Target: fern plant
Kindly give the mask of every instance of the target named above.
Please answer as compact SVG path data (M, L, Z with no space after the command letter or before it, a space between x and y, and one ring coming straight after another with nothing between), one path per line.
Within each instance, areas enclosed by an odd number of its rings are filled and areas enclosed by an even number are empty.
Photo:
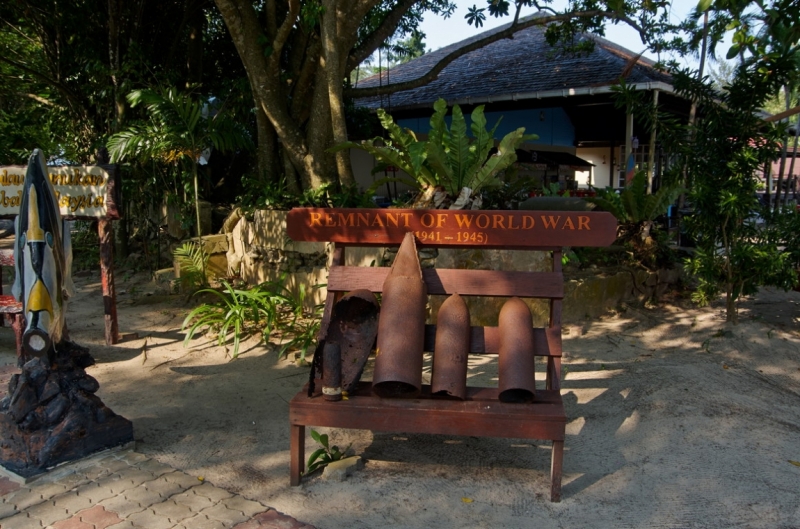
M596 204L600 209L612 213L620 223L633 228L638 232L643 225L648 225L659 216L665 213L670 205L675 201L684 189L678 184L664 185L655 193L647 194L647 179L645 171L638 171L631 182L618 193L612 188L608 187L597 191L597 197L586 197L585 200Z
M471 114L470 137L463 113L458 105L453 106L451 126L447 126L446 119L448 108L445 99L439 99L434 105L434 113L430 120L431 129L426 140L419 140L414 132L400 127L387 112L379 108L378 115L382 126L388 133L389 139L377 138L360 142L345 142L332 148L332 152L352 148L361 149L373 155L378 163L372 173L381 171L390 166L397 167L412 178L380 179L372 187L383 185L387 181L398 180L424 192L441 185L451 197L456 197L465 186L474 193L485 187L499 184L498 175L516 161L516 149L526 140L539 138L535 135L524 135L525 129L519 128L502 137L494 154L489 155L495 144L494 135L500 120L488 131L483 105L476 107Z
M194 290L208 285L206 273L208 260L210 256L204 251L203 245L194 241L187 241L174 250L173 254L176 262L180 270L181 279L184 287Z

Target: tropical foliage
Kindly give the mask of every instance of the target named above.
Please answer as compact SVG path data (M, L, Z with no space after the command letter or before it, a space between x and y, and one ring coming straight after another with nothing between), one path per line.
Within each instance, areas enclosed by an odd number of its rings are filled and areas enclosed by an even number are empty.
M135 90L126 97L133 108L142 104L148 111L149 121L142 124L136 124L112 136L107 143L113 164L129 158L141 161L157 160L170 164L188 163L193 185L197 236L201 237L198 173L198 164L207 162L212 148L223 153L249 147L251 143L246 131L235 121L226 117L221 111L213 111L210 102L201 101L173 88L167 88L160 92L149 90Z
M259 332L264 340L268 338L275 322L277 314L275 297L273 292L260 287L245 290L235 288L226 281L221 281L224 288L222 292L211 288L199 290L196 294L206 294L217 298L216 303L203 303L195 308L186 316L181 330L186 332L184 347L188 346L194 335L203 330L209 330L217 335L217 344L224 347L227 355L227 342L231 336L233 340L232 359L238 358L241 340L251 334Z
M192 339L202 332L215 337L218 344L227 350L229 340L233 341L232 359L238 358L241 341L254 334L259 334L265 343L275 333L282 343L278 355L283 356L292 350L300 352L298 363L304 363L308 350L315 342L319 329L322 305L307 308L307 296L310 290L302 283L296 291L286 287L286 275L276 280L245 289L236 288L226 281L221 281L222 289L208 288L196 291L195 296L211 296L213 301L201 303L186 316L181 329L186 332L184 347L188 347ZM316 285L313 289L319 288L324 285Z
M618 192L614 188L597 189L597 197L588 197L584 199L595 204L601 209L612 213L626 230L633 234L647 236L641 232L647 229L657 217L665 214L669 206L673 204L683 190L681 186L676 183L664 185L652 194L647 194L647 174L643 171L638 171L630 182Z
M459 106L453 105L451 124L449 128L446 119L448 109L446 101L440 98L434 105L434 113L430 120L430 129L427 140L420 140L414 132L397 125L389 114L382 109L377 110L381 123L390 139L376 138L359 142L346 142L334 147L335 151L352 148L361 149L373 155L378 162L373 172L381 171L390 166L398 168L410 176L411 180L399 178L424 193L441 186L451 197L457 196L466 187L476 194L483 188L501 184L497 176L517 160L516 150L525 140L537 139L537 135L524 135L525 129L519 128L503 137L500 141L495 153L489 155L495 144L494 136L499 120L490 131L486 129L487 123L482 104L473 110L468 134L467 122ZM382 185L385 180L380 180L375 185Z
M328 434L320 434L316 431L311 429L310 433L313 440L322 445L310 455L307 462L307 468L305 474L309 474L319 469L324 467L333 462L343 459L350 447L349 445L343 452L337 445L330 446Z

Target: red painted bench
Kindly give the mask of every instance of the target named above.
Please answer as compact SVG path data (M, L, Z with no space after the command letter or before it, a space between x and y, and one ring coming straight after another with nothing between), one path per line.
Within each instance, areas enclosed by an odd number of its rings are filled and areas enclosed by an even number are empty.
M291 453L290 484L298 486L304 466L305 426L364 429L385 432L438 434L552 440L550 501L560 501L563 452L567 419L561 395L561 311L564 292L561 259L563 246L607 246L615 240L616 220L608 213L587 212L478 211L361 209L295 209L288 214L288 234L293 240L335 242L335 248L327 282L327 295L320 334L324 335L335 303L347 292L360 288L379 293L390 268L344 266L345 248L355 246L398 246L407 231L415 232L418 247L512 249L550 252L552 271L542 272L442 269L423 269L428 294L536 298L549 300L550 315L548 327L534 329L535 355L546 358L546 379L544 388L537 388L534 401L529 403L508 403L498 400L498 388L470 387L464 401L431 396L430 386L423 385L421 396L411 399L381 398L373 394L370 382L361 382L357 391L345 400L334 402L324 400L320 393L321 383L316 384L316 392L309 397L305 387L290 401ZM497 328L472 326L471 354L496 354L500 348ZM434 352L436 325L426 325L425 351Z
M25 325L22 303L16 300L13 296L9 295L3 294L2 283L2 272L0 269L0 312L3 316L3 320L9 322L15 334L18 359L21 358L22 350L22 336ZM14 259L13 250L7 249L0 249L0 267L14 267Z

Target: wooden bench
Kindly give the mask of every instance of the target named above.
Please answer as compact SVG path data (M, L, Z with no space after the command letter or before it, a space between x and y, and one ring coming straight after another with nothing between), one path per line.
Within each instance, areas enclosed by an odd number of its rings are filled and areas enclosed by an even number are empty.
M1 267L14 267L14 257L13 250L9 249L0 249L0 312L3 316L3 320L9 322L13 330L15 335L18 359L22 357L22 335L24 331L25 323L25 319L23 315L23 310L22 303L16 300L12 295L3 294L2 280L3 280Z
M380 292L390 268L345 266L345 248L353 246L398 246L408 230L415 233L418 247L512 249L550 252L553 267L549 272L437 269L423 269L428 295L488 296L549 299L549 325L534 329L534 352L547 360L545 388L537 389L532 403L507 403L498 400L498 388L469 387L464 401L431 394L430 386L423 385L421 395L412 399L381 398L373 394L370 382L361 382L357 390L345 400L334 402L323 400L319 382L312 397L304 387L290 402L290 484L298 486L304 466L306 426L364 429L386 432L535 439L552 441L551 464L551 501L560 501L563 452L567 419L561 395L561 310L564 290L561 259L563 246L605 246L612 243L616 234L616 220L608 213L563 212L342 209L292 209L287 220L288 235L295 241L323 241L336 243L327 283L328 292L321 324L320 337L325 335L334 304L347 292L358 289ZM498 354L499 335L496 327L471 327L471 354ZM426 325L425 351L434 352L435 325Z

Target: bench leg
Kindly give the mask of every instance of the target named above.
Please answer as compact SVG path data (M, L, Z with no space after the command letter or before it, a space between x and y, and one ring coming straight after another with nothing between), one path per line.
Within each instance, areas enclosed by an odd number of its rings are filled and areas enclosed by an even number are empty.
M290 434L290 486L299 486L302 472L304 470L305 426L292 424Z
M551 460L551 502L560 502L561 498L561 489L562 473L563 455L564 441L553 441Z

